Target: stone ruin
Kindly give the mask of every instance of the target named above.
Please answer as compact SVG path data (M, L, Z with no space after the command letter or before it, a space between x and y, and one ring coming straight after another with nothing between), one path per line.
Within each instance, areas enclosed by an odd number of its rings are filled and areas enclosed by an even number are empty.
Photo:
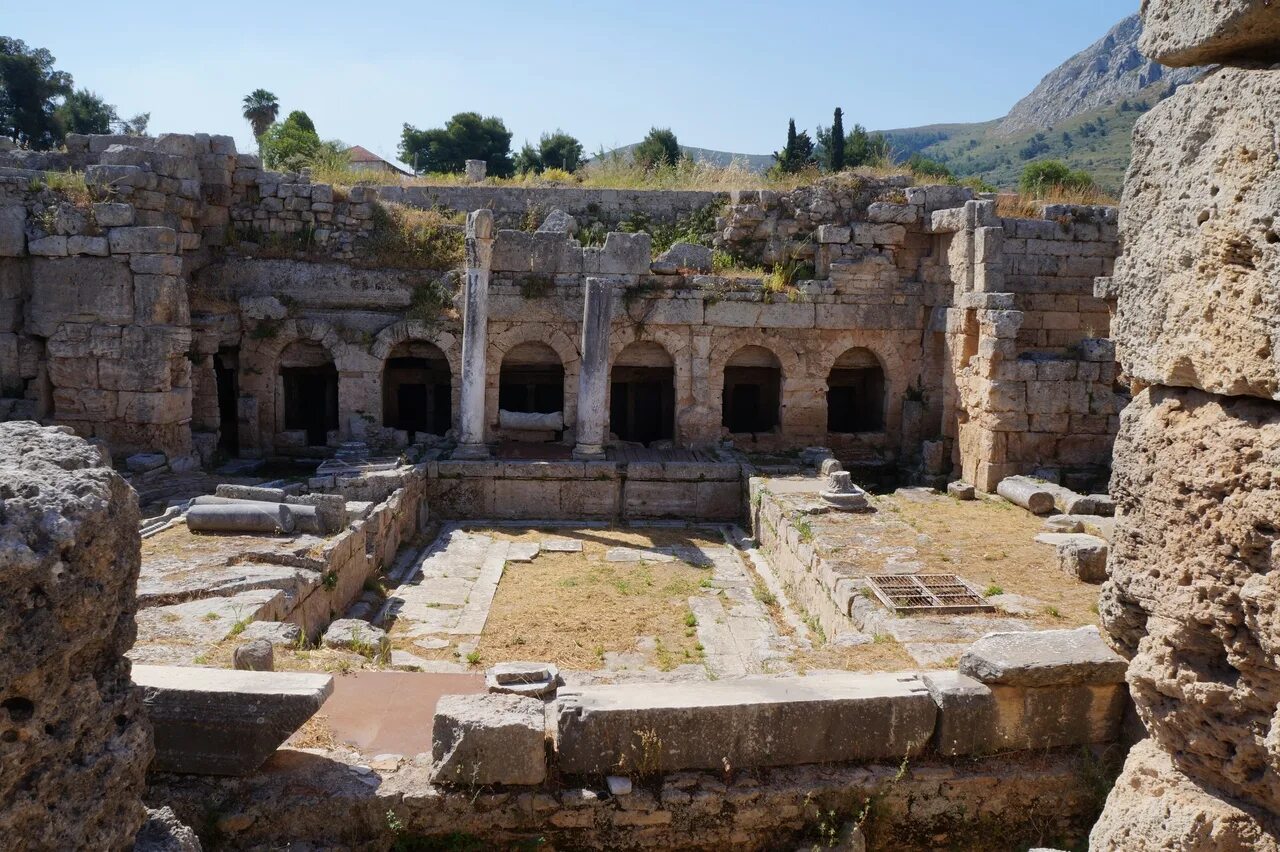
M1274 549L1280 416L1271 318L1280 312L1279 12L1265 2L1145 3L1143 50L1165 65L1218 64L1139 120L1122 211L1048 205L1034 218L1000 217L995 199L899 179L827 180L789 192L663 193L496 187L329 187L266 171L222 136L79 137L42 161L13 153L0 173L0 421L0 622L0 834L20 848L200 848L194 827L239 848L298 843L376 848L460 831L499 846L537 836L574 848L768 848L817 830L856 849L873 810L872 848L1084 842L1096 849L1280 849L1280 681ZM505 567L584 547L568 537L510 544L466 527L523 520L604 525L709 522L725 531L726 548L611 548L608 561L638 567L705 560L719 590L693 602L712 678L600 681L539 661L494 664L479 692L439 699L430 750L411 756L281 746L335 694L335 677L271 670L292 645L359 653L405 671L431 667L391 642L392 623L411 612L437 626L427 641L474 649ZM953 582L973 612L918 616L885 608L873 579L924 575L910 541L928 537L878 507L880 479L941 488L968 507L999 497L1042 518L1058 575L1101 586L1101 628L1035 629L1027 598ZM378 254L386 204L455 210L459 270L406 268ZM899 641L919 667L900 672L768 670L807 631L858 642ZM633 215L666 226L696 214L735 257L804 271L782 287L714 272L708 248L680 243L655 258L649 233L612 231ZM212 482L259 460L306 462L310 477L260 486ZM139 503L129 484L164 512L140 524L144 538L185 530L193 549L139 559ZM49 190L31 166L83 169L90 200ZM767 601L808 621L762 631ZM1110 759L1128 753L1096 824ZM236 640L225 667L205 658ZM907 500L949 499L909 488Z

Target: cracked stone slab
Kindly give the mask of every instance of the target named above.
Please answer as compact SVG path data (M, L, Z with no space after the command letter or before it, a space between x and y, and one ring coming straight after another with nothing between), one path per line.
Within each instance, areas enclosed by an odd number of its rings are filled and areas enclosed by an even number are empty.
M1019 633L992 633L972 644L960 660L959 671L982 682L1021 686L1038 686L1072 684L1118 684L1124 681L1127 662L1105 644L1095 626L1073 629L1048 630Z
M256 770L275 750L322 706L333 691L333 678L327 675L287 672L259 672L204 668L134 665L132 671L133 682L141 689L145 708L154 728L156 752L151 770L204 775L246 775Z
M517 541L509 543L507 555L507 561L511 562L524 563L532 562L539 554L541 550L541 545L537 542L531 542Z
M576 539L560 538L542 540L540 544L542 550L547 552L568 553L582 552L583 548L582 542Z

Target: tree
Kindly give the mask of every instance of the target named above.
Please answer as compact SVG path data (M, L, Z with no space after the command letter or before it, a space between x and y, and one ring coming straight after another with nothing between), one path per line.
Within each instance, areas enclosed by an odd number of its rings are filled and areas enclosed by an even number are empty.
M546 169L555 168L570 172L576 171L581 163L583 152L583 148L578 139L558 129L554 133L541 135L538 151L542 168Z
M834 110L833 123L831 130L831 149L829 166L831 171L836 172L841 171L845 166L845 139L842 120L843 116L842 109L838 107Z
M275 122L279 112L279 104L275 95L267 90L258 88L244 98L242 103L243 107L242 115L251 125L255 139L259 140L271 125Z
M409 124L404 124L399 149L399 159L421 172L462 173L467 159L480 159L486 162L488 176L508 177L515 171L510 151L511 133L499 117L483 117L477 112L464 112L453 115L443 128L421 130Z
M636 147L633 154L636 163L646 169L651 169L667 165L674 166L682 156L677 137L669 128L652 127L650 131Z
M59 143L64 135L56 113L56 98L72 95L72 75L53 69L54 57L46 48L30 49L22 40L0 36L0 133L20 144L33 149L48 149Z
M907 160L906 164L911 171L918 176L937 178L950 181L954 176L948 166L935 160L926 157L916 152Z
M1046 160L1028 164L1023 170L1018 187L1022 193L1028 195L1039 195L1055 190L1082 190L1091 188L1094 184L1090 175L1083 171L1073 171L1066 165L1058 161Z
M544 169L539 151L526 141L513 160L513 166L516 172L522 175L532 173L539 173Z
M115 107L96 94L87 89L78 89L67 95L61 105L56 108L55 115L63 133L94 134L108 134L119 121Z
M120 121L119 126L119 132L126 135L137 136L148 136L147 132L150 118L150 112L136 114L130 118Z
M264 166L271 169L297 171L311 163L320 147L321 141L310 118L305 112L296 110L288 115L284 122L272 124L259 138L259 148Z
M814 151L814 144L806 132L797 132L794 119L789 119L786 144L783 150L779 152L774 152L775 169L784 173L796 173L807 167L815 164Z
M846 154L845 159L846 165L852 167L882 164L889 160L889 144L887 139L880 133L869 134L861 124L856 123L846 138Z

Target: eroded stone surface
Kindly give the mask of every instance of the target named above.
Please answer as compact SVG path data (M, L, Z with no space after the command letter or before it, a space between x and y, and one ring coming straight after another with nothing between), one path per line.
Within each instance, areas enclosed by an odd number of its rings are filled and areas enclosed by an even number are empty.
M437 704L432 743L433 780L442 783L476 786L486 784L508 784L527 785L540 784L546 776L544 703L538 699L508 694L444 695Z
M121 477L110 469L99 448L54 428L43 428L29 422L0 423L0 588L0 735L0 838L18 839L30 849L126 849L147 816L142 804L143 775L151 756L150 731L137 696L130 691L128 662L123 656L135 639L135 593L139 567L139 514L135 495Z
M1273 118L1280 110L1280 70L1257 71L1223 68L1158 104L1137 122L1121 220L1126 250L1116 264L1115 281L1119 291L1114 331L1119 357L1130 375L1146 383L1199 388L1219 393L1274 398L1280 390L1280 330L1274 319L1280 315L1280 228L1275 215L1280 206L1280 164L1277 160Z
M1179 67L1205 64L1280 58L1280 9L1270 0L1215 0L1209 3L1198 0L1144 0L1142 10L1142 31L1138 47L1144 55L1164 65Z
M1104 586L1100 607L1104 625L1114 642L1132 657L1128 677L1137 708L1151 735L1187 774L1260 806L1280 811L1280 629L1280 575L1274 564L1280 512L1280 406L1259 400L1220 397L1193 390L1151 389L1137 396L1124 415L1112 483L1122 510L1112 546L1110 581Z
M1050 630L991 634L975 642L960 660L959 671L984 683L1023 686L1038 686L1072 684L1105 684L1122 682L1125 671L1125 661L1104 644L1096 627L1084 627L1071 630Z

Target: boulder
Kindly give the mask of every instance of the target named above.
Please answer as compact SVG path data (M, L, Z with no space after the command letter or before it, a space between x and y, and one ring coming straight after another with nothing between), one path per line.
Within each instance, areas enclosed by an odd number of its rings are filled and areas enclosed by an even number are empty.
M137 495L111 467L101 448L72 435L66 427L45 428L30 422L0 422L0 587L0 742L0 846L39 849L127 849L147 816L142 801L145 771L152 754L150 727L129 681L129 662L124 656L135 640L136 587L140 566Z
M713 271L712 249L700 245L684 242L676 242L651 263L651 271L656 274L705 274Z
M1142 7L1142 31L1138 45L1142 54L1166 66L1180 67L1219 63L1266 61L1280 61L1280 9L1270 0L1144 0Z
M1056 547L1057 569L1068 575L1089 583L1102 583L1107 577L1108 544L1105 540L1091 535L1079 534L1069 536L1069 541L1060 542Z
M202 852L202 846L196 833L181 821L170 807L166 806L158 809L147 808L147 820L135 838L133 852Z
M333 621L326 630L321 643L326 647L353 650L364 655L374 655L383 652L389 645L386 632L380 628L360 619L346 618Z
M233 651L233 668L237 670L256 671L274 671L274 655L272 642L263 638L258 638L241 643Z
M1133 153L1119 222L1125 252L1117 260L1114 277L1119 302L1112 328L1119 359L1128 374L1145 384L1197 388L1217 393L1274 398L1280 394L1280 346L1276 346L1275 318L1280 315L1280 165L1275 155L1274 116L1280 113L1280 71L1221 68L1194 84L1183 87L1139 119L1134 130Z
M481 694L477 695L444 695L437 702L434 722L432 748L432 780L437 783L477 786L489 784L536 785L547 779L544 704L538 699L506 694Z
M561 209L554 209L547 216L537 230L538 233L557 233L572 236L577 232L578 226L575 218Z

